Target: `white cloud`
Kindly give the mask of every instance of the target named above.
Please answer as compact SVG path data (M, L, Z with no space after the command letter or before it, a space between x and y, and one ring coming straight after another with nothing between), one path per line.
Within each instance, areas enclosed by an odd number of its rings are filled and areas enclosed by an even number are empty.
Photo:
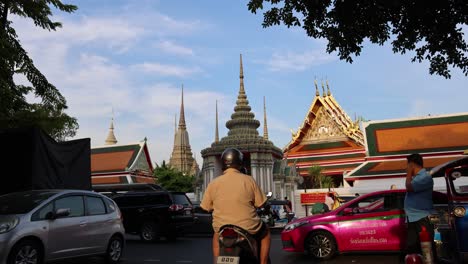
M157 63L153 63L145 62L146 63L137 64L132 66L133 69L138 71L142 71L146 73L157 74L165 76L171 76L186 77L186 76L201 72L201 69L198 67L185 67L173 65Z
M158 13L148 13L150 14L138 15L140 23L147 23L150 25L157 25L153 27L155 31L160 35L184 35L191 34L202 29L206 28L208 25L203 24L200 20L185 21L173 18L164 14Z
M193 56L194 54L193 50L190 48L179 45L171 41L167 40L160 42L156 44L156 47L164 52L172 54L179 55Z
M72 15L56 19L63 22L63 27L55 32L50 32L37 28L28 20L17 17L13 19L22 44L43 74L57 87L67 100L68 114L77 118L80 126L76 138L91 137L92 146L102 145L106 137L113 109L115 120L115 133L120 145L139 141L147 136L153 162L168 159L172 150L174 126L174 114L179 114L180 100L180 88L170 83L155 83L137 84L132 80L141 79L142 72L131 71L135 69L167 76L183 77L203 71L198 67L186 67L154 63L139 63L138 59L126 65L115 60L110 55L98 52L100 48L120 53L128 51L137 45L151 44L152 38L161 39L160 46L166 52L182 55L193 55L193 50L164 39L170 36L184 36L200 30L204 25L199 21L180 21L162 14L147 12L143 15L130 10L120 16L78 17ZM226 100L226 96L220 93L199 89L187 85L185 91L185 100L186 118L193 151L200 160L200 150L211 143L214 123L214 109L215 99ZM28 83L23 76L14 76L18 82ZM33 96L28 96L29 100L34 100ZM205 113L213 113L212 116Z
M18 28L18 34L22 41L26 43L28 47L39 44L56 45L77 46L91 43L103 46L121 52L127 50L140 40L142 36L149 33L146 29L138 25L132 24L128 21L118 18L113 17L105 18L82 17L78 20L60 19L63 23L63 27L51 32L46 31L34 26L31 21L16 17L13 19L15 28Z
M312 50L314 51L296 52L279 52L277 51L273 53L271 58L268 61L264 62L269 68L269 70L274 71L303 71L311 67L331 62L336 60L336 56L331 55L319 50Z

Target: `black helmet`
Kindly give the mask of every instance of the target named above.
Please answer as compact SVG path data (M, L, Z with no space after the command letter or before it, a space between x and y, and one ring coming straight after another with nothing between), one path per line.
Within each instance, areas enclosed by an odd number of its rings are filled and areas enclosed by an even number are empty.
M238 169L242 168L243 164L243 154L238 149L234 148L228 148L223 151L223 152L221 156L222 166L223 171L229 168L233 168Z

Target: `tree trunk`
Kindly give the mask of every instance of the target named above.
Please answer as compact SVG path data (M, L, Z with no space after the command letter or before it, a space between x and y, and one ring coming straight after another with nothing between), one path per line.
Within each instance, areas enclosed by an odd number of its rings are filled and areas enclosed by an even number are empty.
M2 12L0 20L3 32L4 31L6 31L7 21L9 5L9 1L5 1L2 11Z

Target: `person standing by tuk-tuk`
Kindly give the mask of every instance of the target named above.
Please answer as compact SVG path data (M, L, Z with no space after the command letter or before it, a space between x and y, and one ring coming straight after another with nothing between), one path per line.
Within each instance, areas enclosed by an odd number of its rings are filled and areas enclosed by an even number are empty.
M404 207L407 225L406 254L422 254L421 246L419 236L423 225L432 238L434 237L434 228L429 218L430 213L433 209L433 203L432 198L434 182L430 174L423 168L423 157L419 154L412 154L407 157L407 172L405 184L406 190L406 195L404 203ZM435 244L432 242L432 249L434 260L435 258Z

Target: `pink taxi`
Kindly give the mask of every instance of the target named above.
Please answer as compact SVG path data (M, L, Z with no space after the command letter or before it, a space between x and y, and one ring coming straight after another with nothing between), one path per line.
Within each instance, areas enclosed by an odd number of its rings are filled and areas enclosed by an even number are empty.
M290 252L306 252L317 259L329 259L338 253L365 251L371 252L400 251L405 248L406 229L405 224L404 206L405 190L388 190L366 194L352 200L332 211L299 219L286 225L281 235L282 239L283 249ZM434 192L434 203L442 203L447 201L446 194Z

